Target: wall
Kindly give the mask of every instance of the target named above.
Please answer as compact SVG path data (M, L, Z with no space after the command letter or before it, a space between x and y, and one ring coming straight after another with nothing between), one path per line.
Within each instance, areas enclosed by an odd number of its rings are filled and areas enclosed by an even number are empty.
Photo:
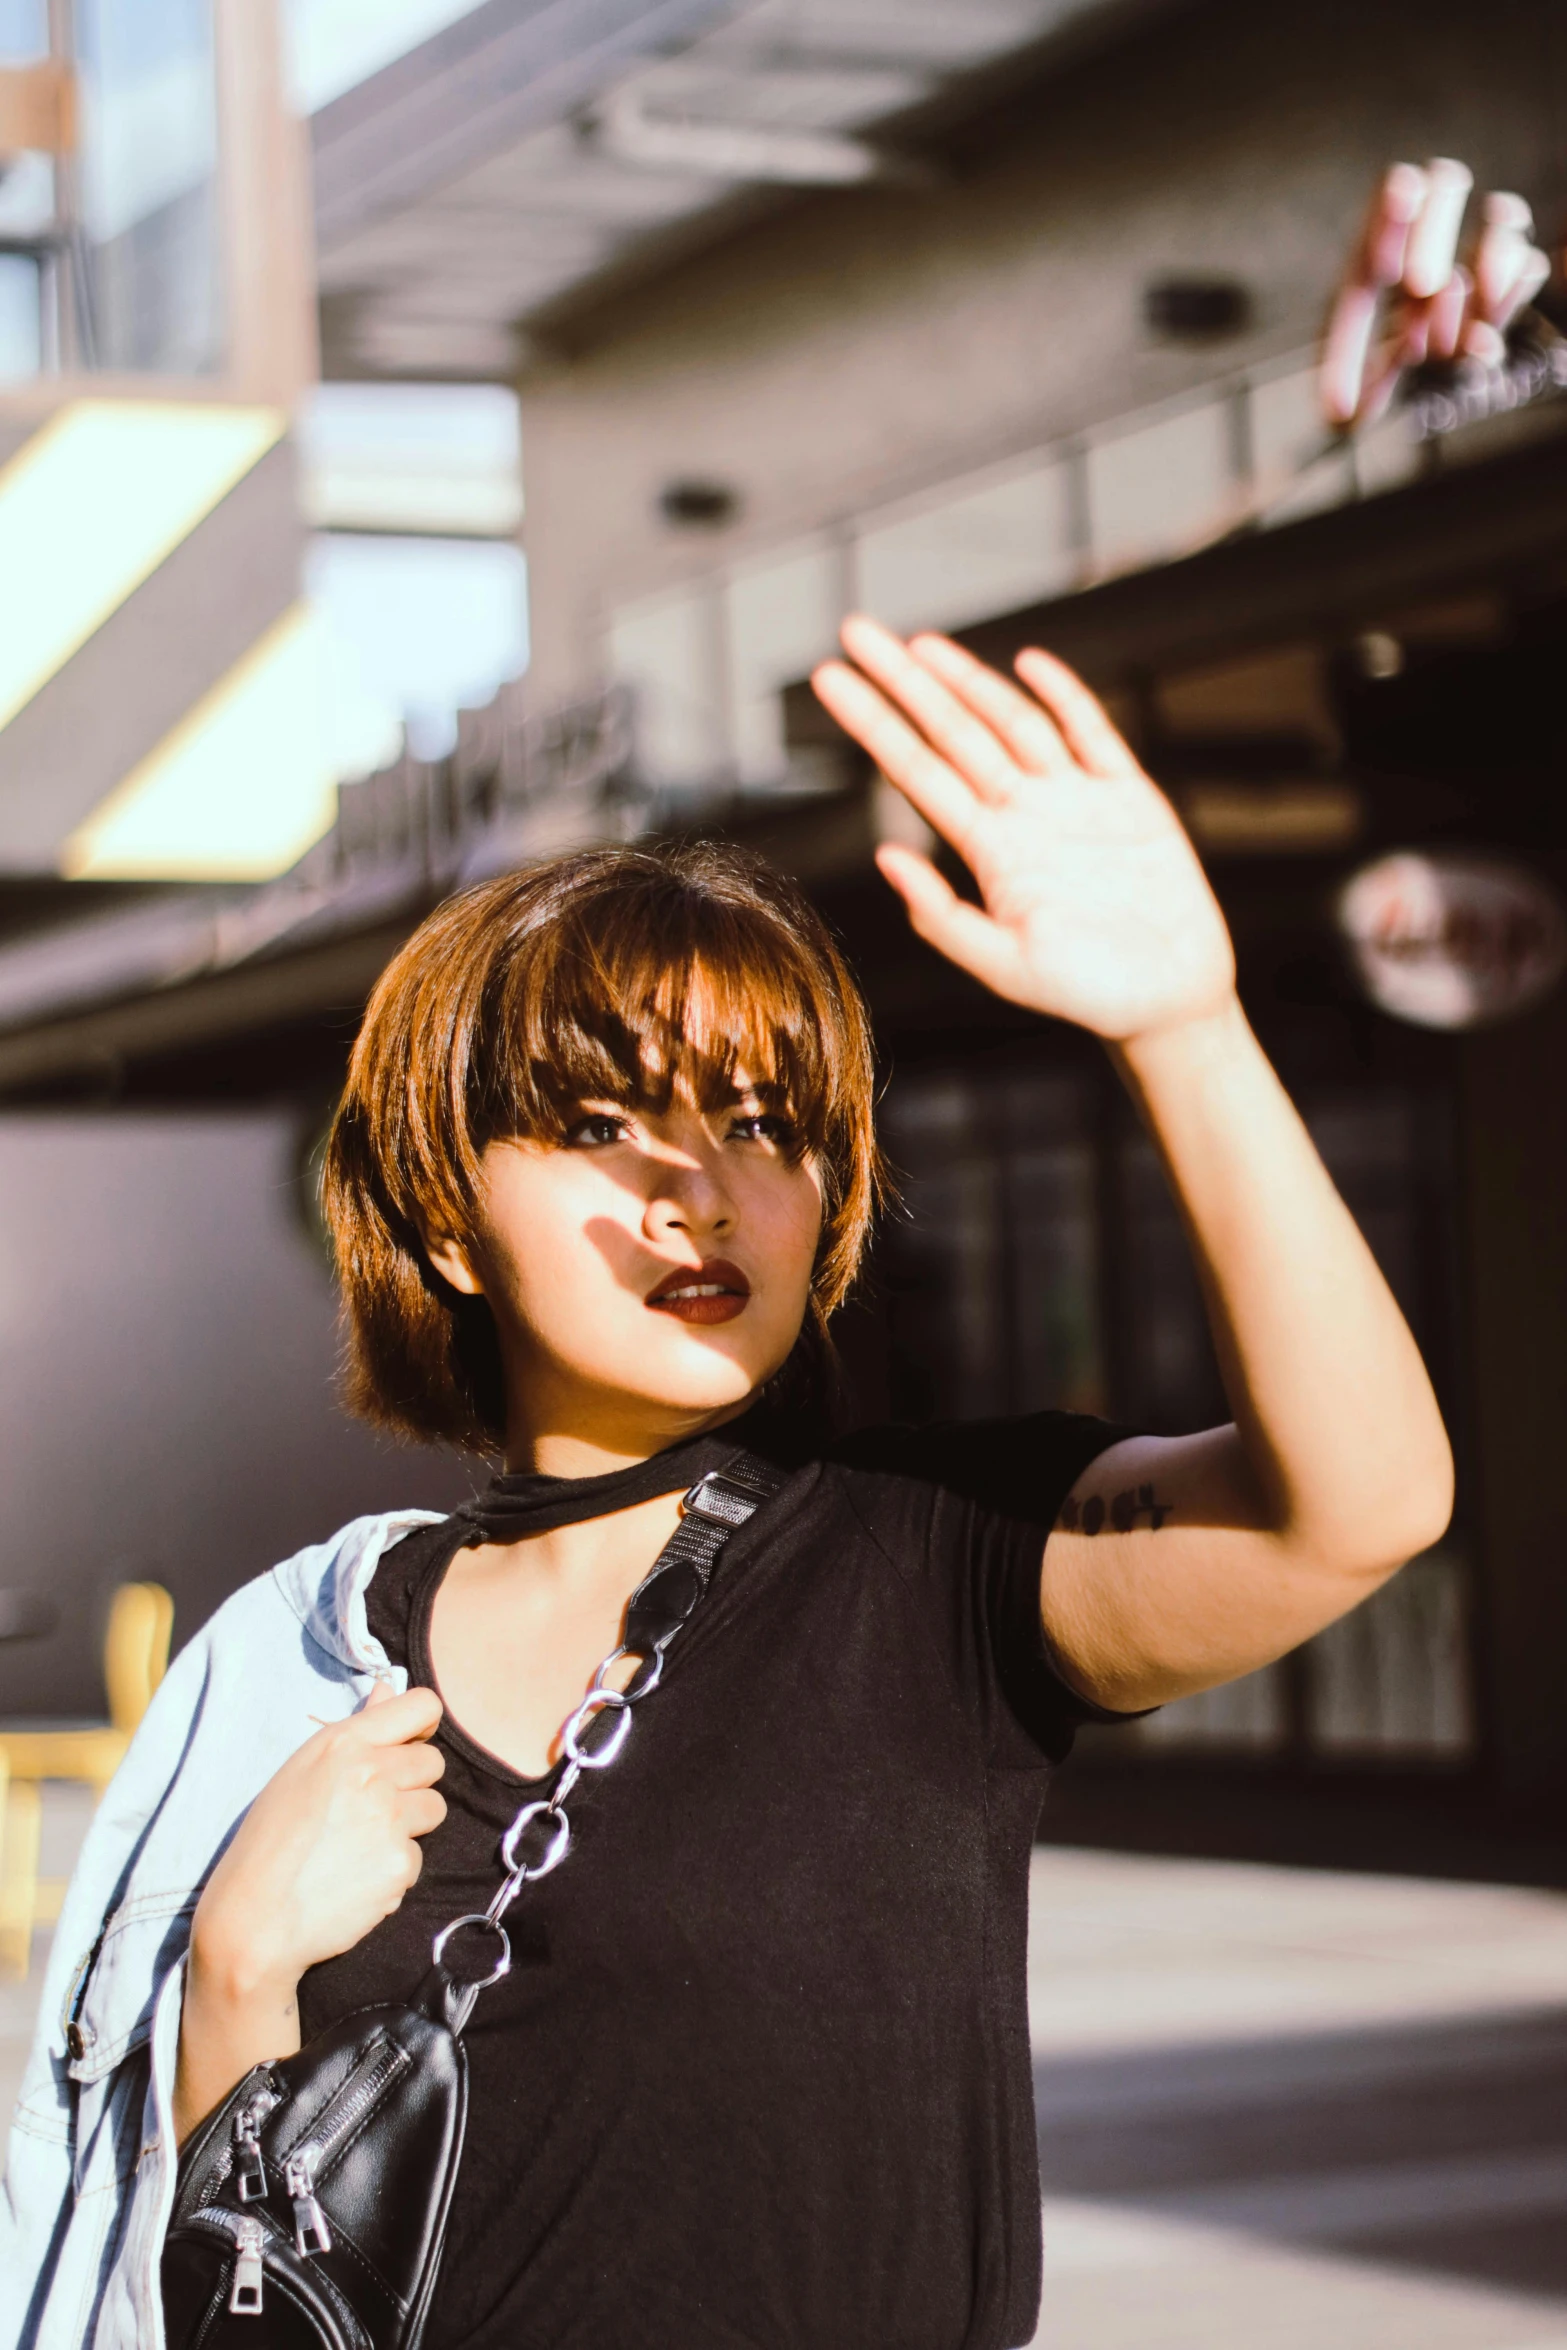
M1154 402L1180 397L1220 373L1309 343L1376 169L1394 155L1459 152L1489 179L1523 187L1549 220L1567 181L1567 61L1546 0L1502 0L1481 17L1458 3L1352 8L1341 3L1284 13L1226 4L1184 13L1020 98L974 133L940 189L814 197L618 299L574 335L574 354L522 385L536 693L550 702L600 673L612 612L807 532L834 544L848 517ZM1254 331L1217 351L1158 345L1141 324L1143 283L1169 270L1239 275L1258 297ZM682 475L720 480L740 492L739 520L720 532L671 530L657 514L659 488ZM820 635L821 584L793 596L793 633ZM692 654L716 672L738 656L732 627ZM710 755L695 715L693 764Z
M237 1584L358 1513L407 1503L450 1508L471 1486L469 1471L432 1453L395 1447L345 1420L331 1397L337 1349L334 1300L323 1255L299 1212L297 1117L284 1109L238 1114L43 1114L0 1117L0 1484L7 1498L0 1536L0 1614L16 1611L10 1593L36 1594L60 1612L54 1637L0 1642L0 1714L102 1714L99 1647L106 1596L120 1580L152 1577L174 1592L178 1646Z

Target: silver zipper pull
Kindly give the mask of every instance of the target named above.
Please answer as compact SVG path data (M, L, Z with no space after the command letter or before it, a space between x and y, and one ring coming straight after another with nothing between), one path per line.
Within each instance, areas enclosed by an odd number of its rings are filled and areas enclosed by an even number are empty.
M293 2206L296 2248L301 2256L328 2252L331 2248L331 2238L324 2213L314 2193L314 2177L321 2151L317 2145L308 2142L288 2156L285 2171L285 2187Z
M233 2129L235 2176L239 2199L243 2203L264 2197L267 2185L264 2165L257 2140L259 2125L271 2101L258 2099L236 2112Z
M263 2228L259 2219L247 2216L239 2219L236 2229L236 2260L228 2309L231 2314L260 2315L263 2310Z

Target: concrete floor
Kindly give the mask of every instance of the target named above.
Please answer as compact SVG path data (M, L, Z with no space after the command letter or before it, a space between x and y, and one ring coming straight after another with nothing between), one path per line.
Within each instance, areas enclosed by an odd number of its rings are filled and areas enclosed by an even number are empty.
M1031 1997L1045 2208L1045 2299L1035 2350L1442 2350L1567 2350L1567 1894L1055 1848L1034 1856ZM44 1951L40 1935L29 1984L0 1985L0 2096L9 2110L29 2031ZM83 1821L67 1790L50 1790L45 1866L63 1867Z
M1039 2350L1440 2350L1567 2350L1567 1896L1548 1892L1055 1849L1035 1854L1031 1988L1047 2253Z

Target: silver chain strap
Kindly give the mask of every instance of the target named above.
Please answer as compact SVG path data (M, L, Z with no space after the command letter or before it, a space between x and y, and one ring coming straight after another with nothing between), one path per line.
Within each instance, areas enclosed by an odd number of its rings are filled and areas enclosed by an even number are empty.
M451 1938L466 1927L490 1932L497 1940L499 1955L489 1975L462 1985L453 2019L460 2031L478 1995L511 1971L511 1944L502 1919L525 1885L549 1876L565 1859L573 1835L565 1804L585 1773L607 1769L622 1754L632 1727L634 1708L661 1683L667 1652L706 1589L718 1557L728 1539L784 1481L780 1471L745 1453L722 1470L707 1473L682 1497L680 1524L627 1605L626 1637L597 1667L589 1690L559 1732L563 1761L550 1795L525 1802L506 1829L498 1847L505 1874L486 1910L454 1918L433 1938L432 1959L439 1967ZM685 1570L690 1582L684 1605L671 1606L661 1629L638 1630L638 1615L657 1623L658 1585ZM607 1675L633 1655L639 1666L623 1689L610 1687ZM607 1719L614 1725L593 1743L594 1725Z

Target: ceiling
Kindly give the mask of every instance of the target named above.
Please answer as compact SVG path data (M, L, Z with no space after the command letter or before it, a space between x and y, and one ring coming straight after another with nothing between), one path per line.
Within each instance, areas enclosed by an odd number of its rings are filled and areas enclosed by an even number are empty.
M482 5L312 117L325 361L330 376L513 376L529 348L571 313L743 218L809 188L929 174L920 149L933 123L959 115L1025 63L1036 72L1169 0L484 0Z

